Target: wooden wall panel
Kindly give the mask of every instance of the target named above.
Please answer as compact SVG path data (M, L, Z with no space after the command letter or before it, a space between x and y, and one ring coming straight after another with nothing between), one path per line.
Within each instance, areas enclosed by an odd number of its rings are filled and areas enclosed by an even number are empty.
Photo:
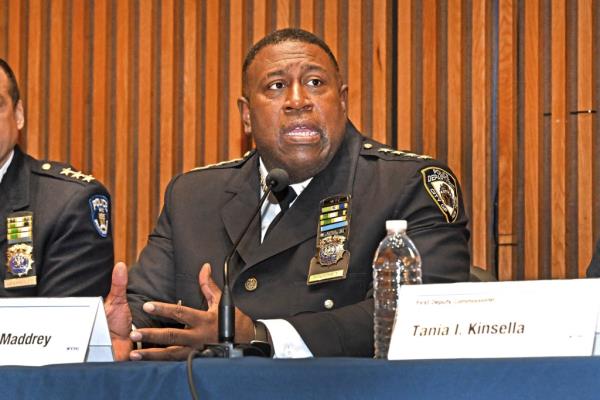
M449 164L461 180L466 208L470 215L472 263L499 273L501 279L558 278L583 274L600 231L600 201L594 189L592 171L599 171L597 114L580 111L596 110L598 58L592 45L600 36L597 0L470 1L356 0L96 0L92 2L69 0L0 0L0 57L7 59L18 73L28 120L19 143L36 157L61 159L93 174L110 188L114 203L113 221L117 259L133 262L143 245L160 209L164 188L173 175L194 167L241 156L253 143L242 135L236 101L242 90L241 64L248 47L273 29L291 26L306 28L325 38L338 58L341 71L349 86L349 117L364 133L397 148L430 154Z
M438 5L436 0L426 0L422 2L422 102L423 106L422 111L422 126L423 148L422 152L433 157L438 157L437 150L438 145L437 141L438 105L438 96L441 95L438 85L438 57L439 47L437 31L438 27Z
M42 37L42 19L43 7L42 0L31 0L29 4L28 24L29 28L26 41L28 50L27 53L28 67L25 80L22 78L26 75L19 75L21 91L24 98L22 99L25 106L25 116L26 118L25 129L26 134L22 134L20 139L26 146L27 150L33 154L38 155L42 154L41 144L40 140L41 136L42 123L44 116L41 109L43 96L42 95L42 77L41 73ZM12 64L12 58L6 60ZM8 35L1 34L2 37L8 37Z
M291 3L290 5L290 0L277 0L276 7L276 14L277 12L276 21L276 28L281 29L290 26L291 20L290 9ZM329 3L335 3L334 1Z
M233 158L243 153L244 137L240 115L237 111L237 104L236 99L241 95L242 89L242 67L244 54L242 33L243 17L243 0L233 0L230 5L229 53L229 71L228 82L229 90L227 103L228 129L229 135L228 158Z
M593 118L594 114L590 112L593 108L593 95L591 82L593 82L593 22L592 18L594 11L591 0L579 0L577 10L577 43L578 47L577 72L577 110L574 110L577 121L577 162L577 192L578 196L577 211L578 230L577 267L578 275L583 275L589 263L589 257L593 250L593 231L592 227L593 205L592 197L593 181L593 163L594 159L593 146Z
M68 94L68 101L67 106L71 112L67 122L68 126L66 132L69 136L67 142L68 152L71 156L71 162L76 165L84 166L85 154L85 103L80 100L85 98L86 81L85 70L85 54L86 10L85 2L74 1L71 8L67 10L70 27L67 40L69 41L70 55L66 61L70 72L68 78L70 81L65 87L64 91Z
M382 142L387 142L388 122L388 112L389 108L388 97L388 88L389 50L387 44L388 30L388 21L380 16L389 15L389 4L384 0L374 0L371 15L378 21L372 25L372 74L371 79L373 84L372 88L373 92L369 111L372 116L371 134L373 138Z
M362 81L363 72L362 36L362 0L358 0L349 2L348 15L348 31L352 33L348 35L348 47L353 53L348 57L347 76L347 81L357 83ZM358 126L362 126L362 85L358 84L350 84L348 90L348 117Z
M218 106L220 102L221 92L219 89L220 81L219 71L222 66L221 59L219 12L219 2L213 0L206 2L206 22L205 53L207 57L205 60L205 75L204 79L205 101L204 117L205 121L203 132L204 142L204 163L208 164L217 162L220 158L219 149L219 136L225 134L219 132L219 111Z
M107 173L106 164L115 160L107 152L107 137L110 132L107 121L108 115L108 85L110 81L108 74L109 70L108 59L108 27L109 9L107 0L98 0L93 3L92 15L93 23L92 42L89 44L92 50L91 66L92 76L91 90L92 96L90 130L91 128L91 146L92 172L99 180L106 181ZM124 255L120 254L118 258L122 260ZM30 119L36 116L30 115ZM120 223L119 220L112 223ZM122 241L126 238L118 238ZM114 201L119 201L115 197Z
M135 153L132 174L136 182L133 190L136 197L135 206L131 212L135 212L133 224L135 235L132 239L136 250L142 249L146 242L147 234L153 225L155 216L152 205L158 201L151 189L154 183L152 178L156 173L155 163L152 162L152 148L153 114L153 98L156 94L152 84L144 84L144 82L152 82L152 72L154 40L152 30L153 13L155 9L153 2L148 2L142 7L136 4L136 17L138 22L137 31L137 63L135 67L136 97L134 126L131 130L134 134L134 149ZM195 144L195 135L191 134L188 139ZM127 259L130 261L136 257Z
M543 104L541 86L542 82L541 45L541 29L540 0L534 0L524 3L524 12L527 23L525 28L524 75L524 81L523 132L524 147L527 151L528 156L524 158L524 188L530 188L524 191L524 211L523 259L527 260L523 269L525 279L533 279L538 276L540 260L540 230L542 226L540 214L541 191L539 190L542 176L542 150L541 145Z
M183 70L183 85L182 89L183 105L183 130L185 142L185 146L182 146L183 170L189 170L193 168L197 165L197 137L198 117L196 112L198 99L197 88L196 84L198 79L197 73L198 65L197 51L198 49L198 32L197 15L199 6L195 0L185 0L183 4L183 52L182 56ZM239 40L239 38L232 35L231 42L235 39Z
M397 144L400 149L409 149L413 148L412 143L413 119L413 75L414 71L413 64L413 0L399 0L398 4L397 27L397 51L396 70L398 84L396 89L397 93L397 106L396 111L397 117L397 125L396 140Z
M64 15L64 0L54 0L49 5L50 11L46 14L48 26L48 33L49 43L53 44L52 49L49 53L49 63L46 69L48 86L48 93L46 107L51 108L52 112L48 111L48 138L52 137L52 140L47 140L48 150L47 157L56 160L62 160L66 158L66 143L65 132L63 122L65 115L64 103L67 92L63 83L66 78L64 72L63 53L65 49L65 44L63 31L65 26ZM71 55L64 55L67 57Z
M129 83L132 77L130 73L130 66L132 50L129 33L131 20L131 1L118 1L115 13L115 18L119 22L116 27L115 37L116 41L116 54L128 55L123 57L116 57L114 66L115 80L114 92L119 94L114 96L114 112L115 116L114 127L114 132L130 132L130 87ZM117 237L128 239L115 242L115 252L127 256L127 246L131 233L128 217L128 211L133 209L129 200L132 194L130 187L130 173L132 169L130 143L131 135L127 134L119 135L114 136L114 151L115 159L121 161L114 164L114 181L112 193L117 200L113 204L113 220L122 222L113 225L113 234Z
M471 162L470 180L471 191L466 200L471 206L470 212L471 216L472 248L472 264L479 266L486 267L490 265L489 235L491 207L491 171L490 148L491 144L490 125L490 108L491 92L490 81L491 77L490 62L490 45L491 25L490 3L483 2L473 2L471 13L471 65L470 86L471 100L470 104L471 138L470 154Z
M19 0L9 0L6 8L7 12L7 23L10 23L9 28L6 35L7 41L6 43L8 56L11 60L15 60L14 64L11 63L13 70L21 72L22 70L22 61L21 57L22 53L22 44L20 38L22 32L22 28L25 22L21 11L22 9L22 2Z
M6 34L8 23L9 18L8 5L9 5L8 1L2 1L0 4L0 31ZM4 34L0 38L0 54L8 54L8 35Z
M516 143L517 123L516 119L517 93L516 75L517 71L517 57L516 4L511 0L502 0L499 5L499 21L498 34L503 40L499 42L498 55L498 86L498 164L498 181L503 183L498 191L498 208L502 211L498 219L498 261L500 266L499 275L502 279L516 279L515 270L517 266L514 252L517 239L515 221L515 203L516 193L515 168L516 164L513 159L516 155Z
M447 80L448 84L447 97L447 129L448 147L447 162L453 169L460 182L464 180L463 171L463 161L464 157L463 150L463 132L466 127L464 123L465 118L464 95L464 84L465 80L464 73L464 51L465 25L463 21L464 17L464 12L462 0L449 0L448 5L447 40Z
M301 9L300 14L300 28L310 31L314 31L314 0L303 0ZM352 3L359 3L363 0L357 0ZM350 7L354 7L356 5L350 5Z
M160 66L159 79L160 87L159 91L160 103L160 137L159 141L160 167L160 179L159 184L160 192L163 193L168 183L175 173L175 153L178 149L174 147L175 123L174 118L176 109L175 86L174 80L176 71L175 58L175 0L166 0L161 2L160 15ZM207 129L207 138L213 138L215 129ZM211 148L213 157L217 156L216 146ZM217 101L208 102L216 111ZM215 47L218 48L218 37L217 35Z
M551 201L552 217L550 226L552 241L551 258L555 264L552 269L552 278L566 277L566 187L566 125L567 121L566 98L566 35L566 7L565 0L552 0L551 5L552 24L551 37L552 42L551 49L551 94L552 98L551 105L551 163L550 167L552 179L551 184Z

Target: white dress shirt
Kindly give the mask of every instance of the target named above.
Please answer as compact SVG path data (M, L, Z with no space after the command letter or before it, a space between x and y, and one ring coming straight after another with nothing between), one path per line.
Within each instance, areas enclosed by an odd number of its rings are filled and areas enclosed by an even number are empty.
M289 322L283 319L258 320L265 324L271 337L275 358L303 358L314 357L299 334ZM264 239L264 237L269 225L281 210L279 205L274 197L270 195L261 208L261 244ZM312 179L312 177L300 183L290 185L299 196L308 185ZM260 158L260 172L261 182L264 182L268 172L263 162L262 158ZM264 192L261 184L260 193L261 198ZM292 207L298 197L289 205Z
M0 167L0 183L1 183L3 178L7 171L12 161L14 153L14 149L13 151L12 149L6 162L1 166Z

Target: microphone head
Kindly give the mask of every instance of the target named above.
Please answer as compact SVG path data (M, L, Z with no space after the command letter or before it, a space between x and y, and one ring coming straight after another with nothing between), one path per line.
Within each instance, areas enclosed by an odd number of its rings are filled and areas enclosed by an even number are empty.
M265 181L267 186L271 188L272 192L279 192L288 187L290 182L288 173L284 170L279 168L273 168L268 174Z

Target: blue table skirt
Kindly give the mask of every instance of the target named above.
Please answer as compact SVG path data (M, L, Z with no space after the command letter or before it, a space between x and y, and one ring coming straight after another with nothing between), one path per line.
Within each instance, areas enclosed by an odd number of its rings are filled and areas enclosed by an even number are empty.
M330 358L298 360L276 360L252 358L230 360L214 359L195 359L193 367L197 390L201 399L437 399L600 399L600 359L589 357L570 358L389 361L348 358ZM190 399L185 362L125 362L57 365L42 367L0 367L0 399L169 399Z

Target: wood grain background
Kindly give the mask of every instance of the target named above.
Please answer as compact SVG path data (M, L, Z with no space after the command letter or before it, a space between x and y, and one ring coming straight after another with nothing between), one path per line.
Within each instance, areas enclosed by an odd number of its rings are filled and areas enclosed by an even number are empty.
M240 156L252 145L243 135L235 101L241 92L241 63L250 45L273 29L291 26L311 30L328 41L350 86L349 116L364 133L398 148L428 154L448 163L460 179L471 220L473 263L498 273L503 280L574 277L583 275L600 230L600 139L596 105L600 87L600 6L598 0L492 0L371 0L0 0L0 53L16 70L26 107L27 123L20 144L35 157L63 160L93 174L110 188L114 202L113 222L117 259L133 262L143 245L160 209L163 191L171 176L194 167Z

